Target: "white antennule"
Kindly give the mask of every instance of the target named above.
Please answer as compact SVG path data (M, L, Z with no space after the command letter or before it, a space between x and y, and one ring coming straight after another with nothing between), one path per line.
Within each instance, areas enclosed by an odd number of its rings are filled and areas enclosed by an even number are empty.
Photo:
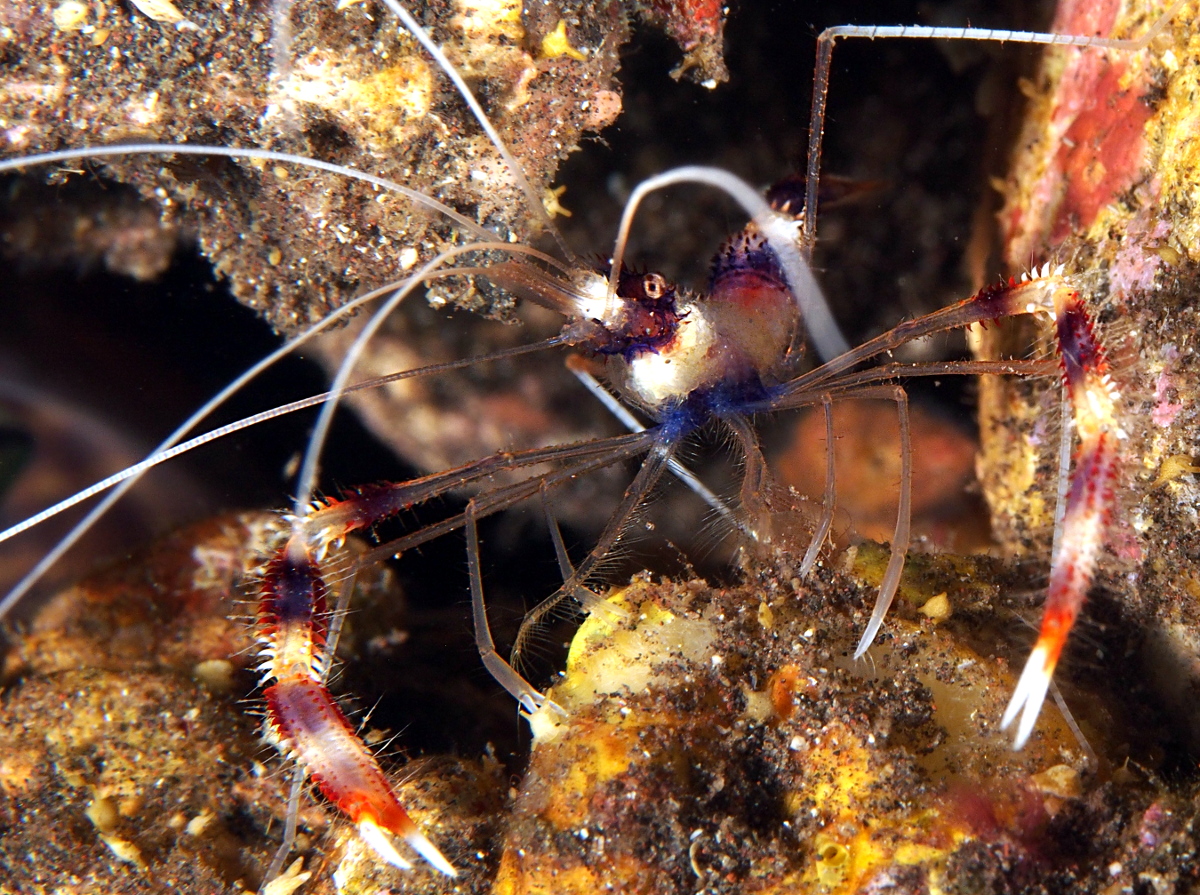
M331 385L328 400L324 402L310 437L299 476L294 505L294 514L298 517L303 517L312 500L316 485L319 461L333 416L349 382L349 378L371 339L392 311L431 273L446 261L449 253L442 253L420 268L409 284L395 292L372 316L355 338L342 361Z

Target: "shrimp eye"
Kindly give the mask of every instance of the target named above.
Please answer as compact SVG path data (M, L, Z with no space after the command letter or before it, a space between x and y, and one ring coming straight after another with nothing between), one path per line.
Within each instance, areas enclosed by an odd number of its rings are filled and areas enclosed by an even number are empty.
M646 275L643 279L643 290L645 295L650 299L660 299L666 294L667 286L665 278L659 274L655 273L651 273Z

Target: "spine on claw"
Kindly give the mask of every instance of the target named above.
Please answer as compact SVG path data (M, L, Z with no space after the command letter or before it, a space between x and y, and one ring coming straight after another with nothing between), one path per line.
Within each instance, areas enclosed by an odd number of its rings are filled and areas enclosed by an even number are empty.
M359 739L324 685L321 653L324 645L327 589L317 561L302 528L298 525L285 546L279 549L267 565L261 586L258 636L261 643L267 713L267 737L306 770L324 795L356 824L361 836L383 859L400 868L409 869L413 866L396 851L388 834L401 837L439 871L455 877L454 868L412 822L373 755Z

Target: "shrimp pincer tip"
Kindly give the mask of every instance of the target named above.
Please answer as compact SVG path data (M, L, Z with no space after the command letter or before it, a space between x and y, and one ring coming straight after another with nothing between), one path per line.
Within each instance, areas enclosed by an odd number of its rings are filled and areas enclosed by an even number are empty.
M358 832L363 841L372 848L381 859L401 870L413 870L413 864L399 854L387 832L380 826L372 816L367 815L360 818L357 823ZM431 841L418 831L414 830L403 835L404 840L430 864L440 872L452 878L457 878L458 873Z
M405 841L436 869L448 877L457 878L458 874L456 870L427 837L417 830L405 836Z
M1014 738L1013 748L1016 752L1024 748L1032 733L1046 696L1052 677L1055 663L1050 659L1048 650L1039 644L1031 653L1009 703L1001 720L1001 729L1007 729L1020 713L1021 718Z
M357 826L358 832L363 841L375 851L378 856L386 862L402 870L413 870L413 865L399 854L388 836L372 817L366 816L359 820Z

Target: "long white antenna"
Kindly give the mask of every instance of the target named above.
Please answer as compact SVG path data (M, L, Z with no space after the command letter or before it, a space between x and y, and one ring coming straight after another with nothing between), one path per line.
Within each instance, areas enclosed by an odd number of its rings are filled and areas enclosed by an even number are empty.
M149 154L158 155L176 154L202 156L218 156L283 162L332 173L377 186L383 189L400 194L412 201L444 215L473 235L484 240L495 240L498 234L487 229L436 199L404 185L357 169L290 153L255 148L229 147L196 144L130 143L108 146L82 147L0 160L0 173L32 166L89 158L102 158Z

